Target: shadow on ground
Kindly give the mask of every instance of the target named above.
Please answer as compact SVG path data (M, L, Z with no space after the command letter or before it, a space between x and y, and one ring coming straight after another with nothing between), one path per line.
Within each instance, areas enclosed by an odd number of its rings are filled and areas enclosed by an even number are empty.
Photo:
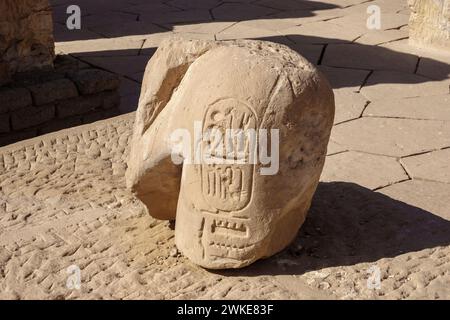
M259 261L245 269L222 271L218 273L229 276L246 276L292 274L300 275L308 271L318 270L326 267L347 266L367 262L373 262L383 258L395 257L399 255L431 248L450 245L450 221L444 219L431 213L352 183L335 182L331 183L320 183L316 193L307 219L291 246L279 254L268 259ZM288 263L279 264L280 260Z

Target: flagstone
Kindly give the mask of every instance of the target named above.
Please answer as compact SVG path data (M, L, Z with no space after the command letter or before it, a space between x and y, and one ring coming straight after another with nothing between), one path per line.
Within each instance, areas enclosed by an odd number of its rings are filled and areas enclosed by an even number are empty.
M398 157L402 157L443 148L450 147L450 122L446 121L401 119L383 118L363 117L358 119L340 124L334 127L332 137L334 141L346 147L350 150L362 151L369 153Z
M450 200L450 189L448 184L441 183L437 182L416 180L411 180L389 186L378 191L379 192L392 198L403 202L439 216L450 221Z
M358 152L349 151L333 155L327 157L321 179L324 182L348 182L357 184L372 190L386 186L404 180L409 179L402 167L395 158Z
M450 189L450 149L445 149L423 154L409 157L402 158L401 161L405 167L411 177L417 179L438 181L439 182L448 183L448 189Z
M370 103L365 110L364 116L387 117L434 120L441 120L450 121L450 94L445 95L427 96L400 99L392 98L388 98L379 100L375 100Z
M366 83L360 91L371 101L384 99L388 96L398 98L405 98L422 96L445 95L449 93L449 89L450 81L447 79L439 81L433 81L422 76L394 71L374 71L369 77Z

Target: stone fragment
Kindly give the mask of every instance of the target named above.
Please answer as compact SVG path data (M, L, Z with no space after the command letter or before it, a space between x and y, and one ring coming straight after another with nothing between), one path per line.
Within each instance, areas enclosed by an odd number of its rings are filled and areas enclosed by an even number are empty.
M144 77L126 176L127 185L146 206L154 218L171 220L176 217L175 240L177 248L195 263L204 267L216 269L244 267L261 258L268 257L284 249L294 238L305 219L323 167L334 115L334 99L330 86L321 73L302 57L286 46L262 41L228 41L224 42L170 40L163 42L148 64ZM273 155L279 152L277 169L268 173L268 164L263 165L260 157L254 164L249 160L252 148L249 138L243 153L239 156L240 163L209 164L204 161L197 162L186 152L174 151L173 135L180 129L195 140L194 133L206 135L212 127L222 132L231 129L262 133L259 129L278 129L280 144L275 143L270 149ZM193 143L208 148L212 143L201 139ZM224 159L216 148L213 159ZM175 165L173 157L181 161L183 165ZM238 149L236 142L231 144L233 150ZM263 143L259 143L259 148L268 147Z
M31 91L35 106L36 105L42 105L54 102L58 100L66 99L71 98L78 96L78 92L76 87L73 82L67 79L61 79L34 85L29 87L30 92Z
M450 52L450 0L408 0L411 11L409 23L409 29L410 35L409 40L412 44L423 47L432 47L445 50Z
M92 94L101 92L109 90L113 90L117 89L120 85L120 79L115 75L106 71L101 70L97 69L85 69L79 71L72 75L71 74L71 79L75 82L81 94Z
M12 114L11 118L12 126L13 130L19 130L32 127L46 122L54 118L55 112L55 106L52 104L43 106L36 107L32 107L26 108L19 110Z

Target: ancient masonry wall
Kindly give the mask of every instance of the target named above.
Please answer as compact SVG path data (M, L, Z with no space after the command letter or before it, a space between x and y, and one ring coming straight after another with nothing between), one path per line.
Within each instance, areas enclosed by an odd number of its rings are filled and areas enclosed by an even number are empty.
M6 145L24 139L78 125L92 122L119 114L120 96L118 90L120 83L118 76L102 70L93 69L89 66L67 56L60 56L54 61L55 69L50 71L37 71L15 74L13 82L6 86L0 87L0 146Z
M18 72L23 72L37 69L48 68L53 68L54 48L52 13L51 8L48 0L0 0L0 85L10 82L13 75Z

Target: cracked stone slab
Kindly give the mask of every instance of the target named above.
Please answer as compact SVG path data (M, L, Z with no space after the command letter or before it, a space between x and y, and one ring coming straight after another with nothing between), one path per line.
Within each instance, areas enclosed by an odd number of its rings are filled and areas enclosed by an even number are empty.
M342 152L347 151L347 149L343 146L338 144L330 139L328 146L327 152L327 156L330 155L336 154Z
M377 45L394 41L407 38L408 36L408 31L403 29L400 30L394 29L390 30L374 30L367 33L363 35L354 42L366 45Z
M282 32L297 43L327 44L349 43L358 38L368 30L366 29L355 29L335 24L331 21L324 21L312 22L307 24L284 29Z
M277 9L266 7L245 3L236 3L226 2L215 8L211 10L214 20L223 21L234 21L249 20L258 18L262 17L279 12L279 10Z
M363 117L355 120L337 125L333 128L332 139L336 142L348 148L348 149L389 156L400 157L443 148L450 146L450 122L446 121L422 120L404 119L382 118Z
M359 91L365 80L371 72L367 70L352 69L350 68L337 68L321 65L320 64L319 70L323 72L327 77L334 90L335 89L342 88L347 88L354 92Z
M404 98L424 96L442 95L449 94L450 81L448 79L439 81L433 81L422 76L394 71L375 71L370 76L361 91L362 94L372 101L386 98L388 95L397 98Z
M408 177L396 159L391 157L349 151L333 155L327 157L323 173L320 180L326 182L341 181L355 183L372 190L396 183L397 182L408 179Z
M450 121L450 94L445 95L425 96L400 99L389 99L375 100L368 105L363 116L387 117L434 120L441 120Z
M389 186L378 191L379 192L414 206L434 213L445 219L450 220L450 202L447 200L450 199L450 189L448 184L430 181L411 180Z
M350 89L334 89L335 99L335 106L336 108L334 122L335 124L343 122L350 120L359 118L362 114L369 101L362 95L358 93L354 92Z
M450 153L450 149L445 149L410 157L402 158L401 161L405 167L411 177L420 179L437 181L450 184ZM450 185L446 186L450 190Z
M327 48L323 60L323 64L329 66L360 69L375 70L380 70L399 71L409 73L413 73L415 69L418 59L418 57L413 55L401 53L378 46L373 46L357 44L330 44Z

